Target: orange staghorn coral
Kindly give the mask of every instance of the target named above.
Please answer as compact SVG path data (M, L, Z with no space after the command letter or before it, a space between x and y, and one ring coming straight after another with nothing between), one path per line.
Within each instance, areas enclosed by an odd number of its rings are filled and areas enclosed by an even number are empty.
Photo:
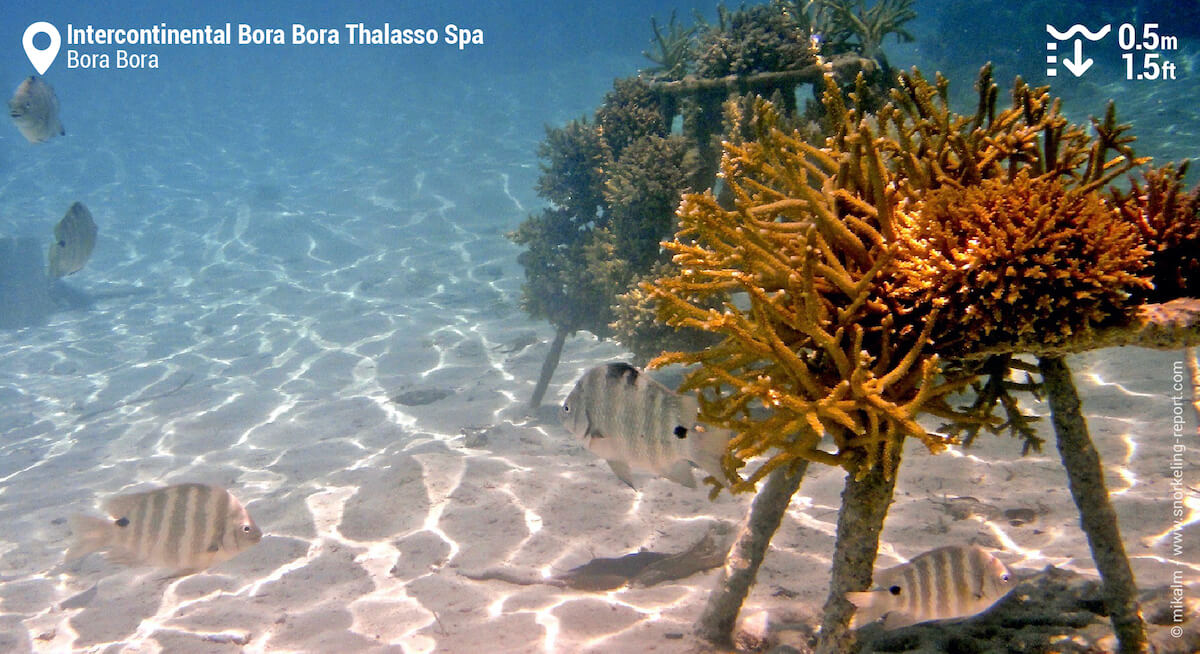
M961 385L937 380L938 361L925 346L936 315L929 315L923 332L897 340L880 273L891 264L895 247L891 217L900 198L885 186L886 174L874 149L875 138L865 121L842 140L861 155L862 168L843 166L836 157L778 129L779 116L767 101L757 101L751 127L758 137L753 141L726 143L721 172L735 200L734 210L723 209L711 193L686 195L679 211L681 227L677 240L667 244L681 273L644 287L660 300L660 314L670 325L696 327L724 335L723 342L700 352L665 354L651 364L702 364L688 375L682 388L709 391L701 405L707 419L737 431L724 463L735 490L748 490L769 471L800 459L834 464L863 475L881 462L897 461L893 455L905 436L919 437L932 451L945 446L946 438L928 432L914 419L926 405ZM744 462L761 455L768 458L743 479L737 472ZM727 298L722 309L701 306L713 294ZM832 451L819 446L824 433L835 439ZM729 104L734 124L741 120L735 103Z
M1030 87L1018 76L1011 93L1011 107L997 111L998 89L992 80L990 64L981 69L976 85L979 97L976 113L967 116L949 110L947 80L939 74L932 85L916 70L900 75L900 88L892 92L892 103L879 110L878 117L888 137L879 144L897 174L896 183L908 198L917 199L924 190L945 186L966 187L988 179L1012 180L1023 169L1032 177L1060 178L1066 186L1084 192L1100 189L1125 172L1150 160L1136 157L1131 147L1130 124L1117 124L1114 106L1110 103L1102 120L1092 119L1093 138L1084 126L1072 124L1061 114L1061 100L1050 95L1048 86Z
M1184 296L1195 297L1200 296L1200 185L1187 192L1182 184L1189 164L1185 160L1178 168L1171 164L1144 172L1143 184L1133 180L1129 192L1112 191L1112 199L1124 219L1137 226L1151 253L1154 290L1148 295L1151 301L1164 301Z
M1130 300L1152 286L1145 272L1148 254L1133 223L1123 219L1098 194L1067 190L1058 179L1033 178L1023 168L1012 180L988 179L964 189L948 186L928 192L924 199L899 212L895 294L924 314L934 307L942 309L943 323L938 330L947 336L938 342L938 352L960 354L974 347L1034 340L1057 342L1094 328L1129 322L1137 308Z
M680 231L669 247L679 272L643 287L658 300L663 321L719 333L725 340L702 352L665 354L654 363L701 364L686 380L685 388L704 390L706 417L738 431L726 459L727 472L744 490L775 467L800 459L836 464L862 475L908 436L918 437L933 451L952 439L926 431L913 418L923 411L977 426L996 423L976 407L962 411L951 408L943 396L978 377L978 366L951 366L943 373L934 354L954 362L985 350L993 354L1018 352L1031 343L1084 342L1089 334L1132 323L1149 284L1148 254L1137 227L1100 193L1112 179L1147 160L1133 155L1126 125L1117 124L1111 104L1102 120L1093 120L1094 135L1066 120L1048 90L1015 81L1010 108L998 111L989 67L983 67L977 84L980 100L974 116L951 113L945 79L929 84L917 71L904 75L891 103L872 115L847 102L828 76L824 101L833 132L819 148L781 126L781 117L769 102L757 100L747 116L732 102L726 106L733 140L725 142L721 170L733 208L723 206L712 193L686 195L679 209ZM734 475L745 462L763 455L767 460L744 478ZM833 437L833 448L819 446L822 436Z

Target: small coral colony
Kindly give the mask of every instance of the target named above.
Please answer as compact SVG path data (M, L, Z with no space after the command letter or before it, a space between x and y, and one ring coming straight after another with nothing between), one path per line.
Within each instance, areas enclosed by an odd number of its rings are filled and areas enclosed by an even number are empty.
M819 651L847 649L854 603L862 616L907 613L909 621L976 614L1002 596L1009 577L979 553L962 549L930 552L908 565L980 571L986 587L951 584L973 600L935 616L905 604L903 584L879 585L904 574L871 573L904 439L917 438L932 452L1006 428L1032 450L1044 444L1017 400L1019 393L1045 394L1053 414L1055 435L1101 578L1106 609L1123 651L1140 651L1147 643L1133 580L1064 355L1112 345L1170 348L1194 343L1200 233L1200 191L1183 187L1187 164L1148 168L1112 104L1088 126L1070 123L1048 87L1033 87L1017 77L1003 103L988 64L975 81L979 99L973 114L950 109L948 79L890 69L880 47L886 35L912 39L902 26L914 16L910 2L814 0L718 10L718 24L653 23L655 68L616 82L593 116L548 129L538 191L550 204L510 235L524 248L524 309L556 327L559 341L581 329L622 342L641 363L688 366L680 394L697 398L692 405L640 381L636 370L612 365L585 373L562 409L564 422L627 483L631 466L685 481L679 458L711 471L712 435L724 435L720 473L708 477L714 496L723 489L760 494L729 560L744 556L751 578L773 529L754 521L770 512L767 494L791 497L810 462L841 467L848 473ZM745 595L728 564L696 631L716 642L727 642L733 621L715 605L738 606ZM532 403L536 407L560 352L552 348ZM817 99L800 108L796 91L808 84ZM889 610L871 592L900 596ZM640 439L663 441L635 452ZM946 423L935 432L924 415Z

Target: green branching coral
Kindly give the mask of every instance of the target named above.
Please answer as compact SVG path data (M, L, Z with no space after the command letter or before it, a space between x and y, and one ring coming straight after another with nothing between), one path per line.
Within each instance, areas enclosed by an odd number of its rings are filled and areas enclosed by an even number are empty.
M901 41L910 42L915 38L902 26L917 16L912 8L913 0L881 0L866 8L864 0L815 0L823 19L816 29L824 29L822 36L837 47L852 47L863 57L884 61L881 44L888 35L895 34Z
M571 121L563 128L546 128L547 136L538 149L538 154L542 161L542 173L536 185L538 194L566 212L577 227L581 227L594 218L603 202L603 183L599 172L606 158L607 150L599 129L585 118Z
M615 319L611 326L617 339L634 353L637 360L643 362L671 347L702 347L711 340L693 330L677 330L655 322L648 297L642 297L636 286L654 270L662 270L670 254L659 245L677 229L675 213L681 193L688 192L697 167L696 152L679 134L666 137L644 136L626 148L619 159L607 166L605 191L607 228L603 236L606 258L597 260L594 269L604 268L610 288L614 289L613 308Z
M525 268L526 279L523 285L522 307L531 317L545 319L567 334L583 328L594 330L602 337L607 335L607 324L613 319L609 312L610 292L588 269L587 248L591 241L590 231L581 229L577 216L563 208L549 208L528 217L509 237L517 244L526 248L518 257L518 262Z
M654 34L654 43L657 51L644 51L643 55L655 63L655 66L643 71L658 79L667 80L681 80L689 71L693 58L693 37L699 27L695 25L687 29L676 23L676 14L673 10L665 31L661 30L655 18L651 17L651 23Z
M670 127L665 120L659 97L651 91L649 85L639 78L615 79L612 90L606 94L601 105L597 108L595 115L600 134L608 149L607 157L611 160L619 159L627 146L645 136L667 137Z
M585 119L572 121L562 128L547 128L547 137L538 148L542 172L537 184L538 193L553 205L527 218L508 238L527 249L517 257L525 270L526 280L523 286L522 308L533 317L546 319L564 333L573 333L580 329L592 329L602 336L606 335L611 313L607 312L609 292L596 277L588 272L586 254L604 207L604 182L601 170L610 152L598 126Z
M723 6L718 7L719 23L706 29L698 36L696 70L698 77L710 78L800 69L815 62L815 56L811 46L810 35L777 5L757 5L730 12Z
M561 128L547 128L547 136L538 149L542 171L536 190L551 206L528 218L509 238L526 249L518 256L526 274L521 306L534 318L545 318L556 327L556 340L534 395L536 405L548 384L565 336L585 329L602 338L612 336L617 296L629 290L635 279L668 257L658 244L675 230L674 212L680 195L695 176L695 154L679 135L670 135L658 97L639 79L617 80L593 120L578 119ZM621 333L623 337L649 340L628 331L635 326L626 322Z
M649 136L640 138L624 150L618 160L606 167L605 197L608 223L615 239L616 250L622 258L628 260L634 270L645 271L665 257L659 243L675 231L674 212L681 194L688 190L688 174L695 163L689 164L689 146L681 136L674 135L669 137Z
M924 199L897 213L898 248L896 260L897 296L923 314L935 307L941 309L939 352L948 353L968 347L1039 339L1053 342L1100 327L1129 321L1137 307L1129 300L1151 286L1143 273L1148 255L1133 224L1116 215L1099 194L1068 191L1058 179L1031 178L1023 168L1013 179L988 179L963 189L947 186L927 192Z

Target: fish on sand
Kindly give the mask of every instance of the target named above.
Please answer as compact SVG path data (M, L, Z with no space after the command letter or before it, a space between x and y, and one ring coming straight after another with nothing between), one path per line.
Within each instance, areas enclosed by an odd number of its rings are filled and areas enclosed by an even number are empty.
M59 278L82 269L90 257L95 245L98 229L88 209L82 203L76 202L71 205L64 217L54 226L54 241L49 250L49 275L53 278Z
M875 573L873 589L861 592L848 592L845 598L857 607L852 627L861 626L885 617L884 628L890 629L926 621L961 618L981 613L993 605L1013 588L1011 575L1004 564L988 552L976 546L947 546L921 554L907 563Z
M37 76L30 76L19 85L9 102L10 114L22 135L31 143L42 143L55 136L66 135L59 117L59 102L53 88L41 78Z
M626 586L647 587L688 577L723 565L733 537L733 529L729 523L714 522L702 538L684 551L671 554L643 550L615 558L595 558L564 573L547 578L539 572L512 570L504 568L491 568L476 572L459 570L461 576L478 581L496 580L519 585L531 585L542 584L588 591L608 591Z
M732 434L729 430L706 426L698 422L699 405L696 396L676 393L629 364L610 363L590 368L578 381L559 410L560 421L589 451L606 460L617 477L633 488L632 469L654 472L688 487L696 487L691 467L695 464L719 480L725 479L720 459Z
M206 484L184 483L147 491L115 496L104 502L104 509L111 517L104 519L76 514L68 520L75 540L65 556L68 561L96 551L105 551L112 561L132 565L144 564L174 570L178 575L195 572L229 559L261 541L262 533L241 504L226 489Z

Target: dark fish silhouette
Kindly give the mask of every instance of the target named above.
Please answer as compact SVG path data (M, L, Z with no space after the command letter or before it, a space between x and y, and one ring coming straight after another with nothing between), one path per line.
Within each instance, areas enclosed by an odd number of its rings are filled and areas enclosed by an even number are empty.
M64 217L54 227L54 242L49 249L49 275L53 278L59 278L73 273L83 268L93 251L98 230L90 212L82 203L76 202L69 209Z
M19 85L9 102L10 114L23 136L32 143L42 143L55 136L66 135L59 118L59 103L53 88L42 79L36 76L30 76Z
M587 591L604 591L617 589L626 586L647 587L670 581L687 578L694 574L720 566L724 563L731 539L732 527L727 523L717 523L712 525L702 538L686 550L673 554L645 551L641 551L614 558L595 558L564 573L546 578L536 573L497 568L486 569L481 571L459 571L460 575L476 581L495 580L518 585L532 585L541 584Z

